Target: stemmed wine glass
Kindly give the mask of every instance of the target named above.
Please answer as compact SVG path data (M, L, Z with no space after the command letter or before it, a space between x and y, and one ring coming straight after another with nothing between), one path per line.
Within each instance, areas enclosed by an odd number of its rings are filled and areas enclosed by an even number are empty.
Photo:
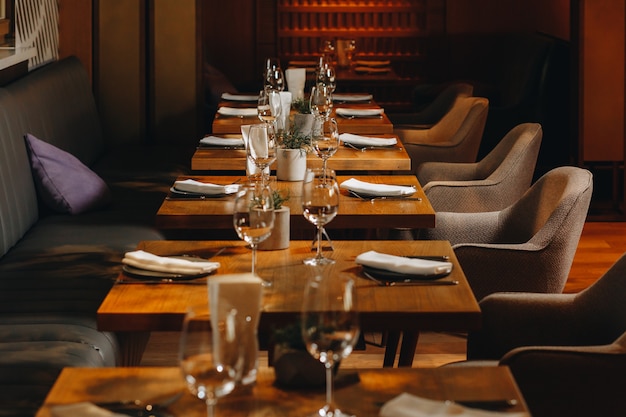
M273 89L279 91L284 91L284 74L279 61L277 58L267 58L266 62L266 66L264 70L264 89Z
M325 85L319 84L312 88L310 99L310 107L312 111L316 118L328 119L332 111L333 106L332 95L332 91L330 87Z
M234 390L241 360L236 328L236 310L229 307L226 302L219 309L217 317L211 316L206 305L189 309L184 318L179 349L179 362L182 373L190 392L206 403L208 416L212 417L218 398L225 396Z
M266 183L268 179L266 174L264 174L265 170L276 160L277 139L273 125L265 123L251 125L248 134L248 141L246 150L248 159L258 168L258 172L261 172L261 182Z
M321 265L334 263L334 260L324 257L322 253L322 239L324 232L324 225L332 221L338 212L339 200L339 190L334 170L314 169L307 169L303 183L302 198L303 215L308 221L317 226L317 249L315 257L305 259L304 263L308 265Z
M336 86L336 75L334 67L329 63L325 61L317 70L317 77L316 84L325 86L329 88L331 93L335 92Z
M359 336L359 320L356 308L356 297L355 284L352 279L343 279L327 273L320 276L312 277L308 282L305 288L302 315L302 335L308 351L312 356L324 364L326 373L326 404L312 415L334 417L349 416L335 405L333 399L333 367L342 359L350 355Z
M249 244L252 250L252 264L251 271L254 276L256 273L256 262L257 248L258 244L268 238L271 234L274 223L275 216L273 199L271 189L267 184L259 183L252 183L244 186L237 192L234 205L233 224L239 238L243 240ZM271 282L263 280L263 286L267 287L271 287Z
M257 104L257 114L259 119L266 124L274 124L281 114L282 108L281 99L279 90L270 88L266 88L260 91Z
M311 143L315 153L323 162L323 170L326 171L327 167L327 161L331 156L335 154L339 146L339 134L336 120L332 118L328 120L317 118L314 123L314 127L312 132Z

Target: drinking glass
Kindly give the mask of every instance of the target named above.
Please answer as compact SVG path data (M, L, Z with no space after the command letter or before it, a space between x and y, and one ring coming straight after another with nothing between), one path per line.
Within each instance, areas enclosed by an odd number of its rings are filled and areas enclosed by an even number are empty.
M274 124L281 114L282 110L282 104L279 90L267 88L260 91L257 106L257 114L259 119L266 124Z
M249 244L252 250L252 264L251 271L254 276L256 273L256 263L257 247L259 243L268 238L271 234L275 218L273 198L271 189L267 184L259 183L252 183L244 186L237 192L234 205L233 224L239 238L243 240ZM263 280L263 285L267 287L271 286L271 282Z
M284 74L279 61L277 58L268 58L266 61L266 66L264 70L264 87L274 89L278 91L284 91Z
M236 329L236 310L229 307L225 303L216 317L211 317L206 305L189 309L184 318L179 349L179 364L188 388L191 393L206 403L208 416L212 417L218 399L232 392L236 385L236 379L241 362Z
M302 336L308 351L312 356L324 364L326 373L326 404L312 415L319 416L337 417L350 415L338 409L333 400L333 368L340 360L349 356L358 338L359 332L359 319L356 307L356 297L355 284L352 279L343 279L326 273L320 276L312 277L308 282L305 288L302 315Z
M246 150L248 159L258 168L258 172L261 172L261 182L267 183L268 177L264 172L276 159L277 140L274 128L271 124L264 123L260 124L251 125L248 134L248 141Z
M332 118L327 120L318 117L315 121L311 139L311 143L315 153L323 162L323 170L327 171L327 161L331 156L335 154L339 146L339 134L336 120Z
M317 85L321 85L329 87L331 93L335 91L336 85L336 76L334 67L327 63L322 64L324 65L317 69L317 77L316 81Z
M303 183L302 196L302 200L303 214L306 219L317 227L317 246L316 257L305 259L304 263L308 265L322 265L334 263L334 260L324 257L322 253L322 240L324 232L324 225L332 221L338 212L339 200L339 190L334 170L315 169L307 169Z
M327 120L332 111L333 105L331 88L322 84L318 84L312 88L310 99L310 106L313 113L317 118L321 117Z

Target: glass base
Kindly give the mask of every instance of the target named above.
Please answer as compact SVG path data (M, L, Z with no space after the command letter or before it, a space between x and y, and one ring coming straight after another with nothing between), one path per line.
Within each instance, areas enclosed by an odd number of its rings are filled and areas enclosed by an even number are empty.
M312 414L311 417L315 416L316 417L355 417L355 415L341 411L340 409L330 405L326 405L315 413Z
M329 258L323 257L316 257L312 258L309 258L302 261L306 265L311 265L315 266L320 265L325 265L334 264L335 260Z

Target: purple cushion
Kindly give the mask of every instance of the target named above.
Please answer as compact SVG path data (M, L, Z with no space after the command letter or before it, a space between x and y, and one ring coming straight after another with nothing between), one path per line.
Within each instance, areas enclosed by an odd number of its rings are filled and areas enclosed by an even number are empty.
M28 133L25 138L29 152L31 167L38 194L44 204L54 211L64 213L77 214L100 207L111 200L110 190L104 181L95 173L74 156L56 147L37 138Z

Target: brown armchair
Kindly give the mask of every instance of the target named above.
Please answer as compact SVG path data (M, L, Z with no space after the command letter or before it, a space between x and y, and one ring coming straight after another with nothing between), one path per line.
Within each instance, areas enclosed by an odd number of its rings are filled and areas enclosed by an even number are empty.
M393 131L399 136L411 158L412 168L415 173L421 163L430 161L453 162L475 162L483 133L488 111L488 100L480 97L458 97L449 112L444 115L442 119L429 129L410 129L398 128Z

